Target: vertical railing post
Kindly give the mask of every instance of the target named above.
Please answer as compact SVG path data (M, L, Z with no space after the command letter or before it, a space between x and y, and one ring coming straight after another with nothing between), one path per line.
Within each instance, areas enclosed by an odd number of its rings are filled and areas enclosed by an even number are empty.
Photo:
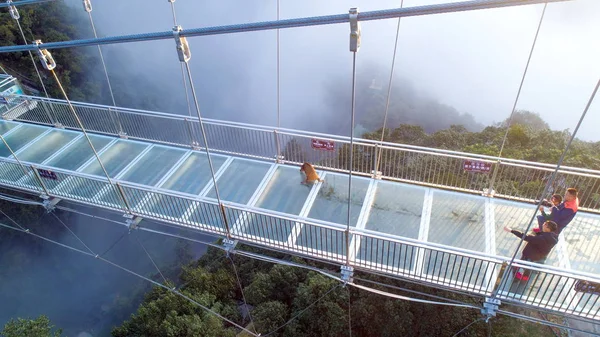
M48 190L37 170L37 168L33 166L31 166L31 168L33 172L33 174L36 178L38 182L43 190L43 193L46 195L44 196L50 197L49 191Z
M131 208L129 203L127 200L126 196L122 187L118 182L115 182L114 184L109 181L108 182L108 183L116 187L119 194L123 201L126 208L126 211L131 214L132 214L132 208Z
M500 168L501 160L502 159L498 158L494 166L492 177L490 180L488 189L483 191L483 195L489 197L493 197L495 194L494 186L497 176L498 172Z
M115 126L116 133L119 137L123 138L127 138L127 134L123 129L122 124L119 117L119 113L118 110L112 107L108 107L109 115L111 118Z
M223 220L224 218L224 222L227 238L230 239L231 239L231 234L230 227L228 221L227 215L224 204L223 203L219 203L219 208L222 214Z
M40 101L41 104L43 109L50 121L50 124L57 126L58 126L58 123L54 117L50 112L46 105L47 103L43 101Z
M199 148L198 143L195 139L194 134L192 123L192 120L188 119L190 118L186 118L184 119L187 126L188 133L190 140L190 147L193 149L197 149Z
M275 159L276 163L282 163L284 159L283 155L281 153L281 148L279 139L278 135L277 130L273 130L273 133L275 142L276 154Z

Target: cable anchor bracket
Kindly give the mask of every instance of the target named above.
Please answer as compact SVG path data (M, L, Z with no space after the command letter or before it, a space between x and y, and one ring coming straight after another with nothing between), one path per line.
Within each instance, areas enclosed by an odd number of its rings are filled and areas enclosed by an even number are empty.
M136 216L129 214L125 214L122 216L126 218L126 224L129 229L129 232L138 228L139 227L139 223L144 219L142 217Z
M88 13L92 12L92 7L91 0L83 0L83 4L84 10Z
M191 58L191 51L188 42L186 38L179 35L183 30L180 25L173 26L173 33L175 40L176 44L176 48L180 62L184 62L187 63Z
M56 63L54 59L49 51L45 49L41 49L40 47L43 43L39 40L35 40L34 43L35 44L37 48L36 52L42 64L45 69L50 71L56 68Z
M341 278L344 283L344 287L348 282L352 283L353 281L353 275L354 271L353 267L344 265L342 265L341 268Z
M499 306L501 305L501 301L497 299L486 297L481 310L481 312L485 317L486 315L486 323L491 317L495 317Z
M349 13L350 31L351 29L350 36L350 52L358 52L360 48L361 40L361 29L359 21L358 23L358 18L359 12L358 8L350 8Z
M230 252L235 248L238 242L238 240L234 240L226 238L225 237L222 241L222 245L224 248L228 257L229 257Z
M16 6L11 4L13 3L12 0L7 0L6 3L8 6L9 11L10 15L14 20L18 20L20 19L20 15L18 10Z

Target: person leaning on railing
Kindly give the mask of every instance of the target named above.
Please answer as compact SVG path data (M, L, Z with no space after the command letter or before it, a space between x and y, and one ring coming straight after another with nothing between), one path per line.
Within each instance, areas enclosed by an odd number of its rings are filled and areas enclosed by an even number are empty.
M550 221L551 220L556 223L558 227L557 233L560 234L565 227L571 222L578 210L579 202L577 189L573 188L568 188L564 196L563 202L558 205L555 209L552 209ZM537 217L539 228L534 228L534 232L538 233L542 231L542 226L547 219L542 215ZM540 207L540 210L543 211L543 207Z
M536 235L527 235L517 230L515 230L509 227L504 227L505 231L510 232L516 236L524 239L527 243L524 248L522 253L521 260L543 264L550 252L557 243L558 241L558 225L554 222L549 220L543 223L542 231ZM521 270L516 272L515 277L524 281L528 280L530 275L530 271L523 271Z

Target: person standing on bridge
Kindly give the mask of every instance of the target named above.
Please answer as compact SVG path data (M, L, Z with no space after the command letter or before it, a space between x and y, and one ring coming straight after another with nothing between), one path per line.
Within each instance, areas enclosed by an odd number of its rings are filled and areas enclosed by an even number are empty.
M504 227L505 231L510 232L516 236L524 239L527 243L524 248L522 253L521 260L543 264L552 249L558 242L557 224L552 221L543 222L542 231L536 235L527 235L517 230L515 230L509 227ZM523 281L527 281L530 276L530 271L521 271L516 272L515 277Z
M573 188L568 188L564 196L563 202L558 205L555 209L552 209L550 221L551 220L556 223L558 227L557 234L560 234L565 227L571 222L578 210L579 202L577 189ZM542 215L537 217L539 228L534 228L534 232L538 233L543 231L543 225L546 220ZM543 210L543 207L540 207L540 210Z

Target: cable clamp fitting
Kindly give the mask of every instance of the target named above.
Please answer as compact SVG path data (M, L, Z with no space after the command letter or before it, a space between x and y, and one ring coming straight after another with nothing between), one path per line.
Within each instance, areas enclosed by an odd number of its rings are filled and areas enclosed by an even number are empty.
M186 63L190 60L191 56L191 51L188 43L185 37L180 36L180 32L183 30L181 26L178 25L173 27L173 33L175 40L176 44L176 48L180 62L186 62Z
M91 0L83 0L83 6L85 11L89 13L92 12L92 7Z
M353 281L353 277L354 269L352 268L354 267L342 265L344 266L341 266L341 278L345 286L348 282L352 283Z
M16 6L12 5L12 0L7 0L6 3L8 6L9 11L10 15L13 19L18 20L20 19L20 15L18 9L17 10Z
M233 240L225 238L224 238L222 242L222 246L223 246L225 251L228 257L230 253L235 248L238 242L238 240Z
M358 16L359 12L358 8L351 8L349 11L349 19L351 32L350 33L350 52L358 52L360 47L361 39L361 31L360 24L358 21Z
M174 3L176 1L174 0L166 0L170 3Z
M41 40L35 40L34 43L36 45L37 49L36 51L38 56L40 59L42 64L45 69L50 71L56 68L56 63L51 54L48 50L44 49L41 49L40 46L42 44Z

